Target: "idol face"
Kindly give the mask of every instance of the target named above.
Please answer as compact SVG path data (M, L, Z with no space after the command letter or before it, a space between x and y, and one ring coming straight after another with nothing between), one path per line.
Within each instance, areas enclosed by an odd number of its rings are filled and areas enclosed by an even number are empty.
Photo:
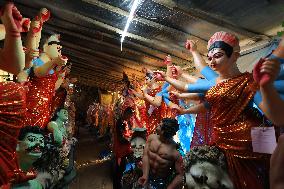
M52 42L50 43L45 45L45 49L44 50L47 55L52 59L57 58L55 57L60 57L61 55L62 46L58 43L60 42Z
M219 48L215 48L208 52L207 58L208 56L209 65L213 70L220 73L221 72L225 72L223 73L230 71L230 70L236 62L239 57L239 53L237 52L233 52L229 58L223 49Z
M23 140L18 142L20 143L18 145L17 152L22 156L20 157L24 157L32 159L37 159L41 157L43 148L44 148L44 137L42 134L28 133L27 133Z
M215 48L208 52L208 56L209 66L215 71L222 71L228 67L229 59L223 50L219 48Z
M141 158L143 157L143 153L146 141L142 138L141 137L137 137L131 140L131 147L134 153L133 154L135 158Z
M214 189L221 188L228 189L232 189L234 188L232 183L227 173L219 167L209 162L204 161L202 162L198 162L191 166L188 172L185 173L186 179L186 183L189 189L201 189L199 188Z
M57 115L61 120L66 121L68 120L68 111L65 109L61 109L57 114Z
M150 85L154 83L155 83L155 75L153 73L147 72L145 76L145 79L146 85Z

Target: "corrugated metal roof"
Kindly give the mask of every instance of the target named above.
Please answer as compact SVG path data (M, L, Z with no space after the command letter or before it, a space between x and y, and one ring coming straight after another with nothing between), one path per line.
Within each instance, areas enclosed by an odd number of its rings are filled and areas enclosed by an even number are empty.
M134 19L129 28L129 33L124 42L122 53L120 49L120 35L123 31L133 0L31 0L27 1L15 0L15 4L24 16L33 18L42 7L48 8L52 14L51 20L44 24L43 35L47 35L54 32L60 33L62 37L63 53L68 56L73 65L72 74L78 77L81 82L107 89L114 83L119 84L124 70L131 78L133 74L140 78L144 77L140 70L144 66L155 69L163 65L163 59L168 54L172 55L173 61L180 65L187 66L192 64L190 55L184 47L185 40L189 38L199 40L199 50L206 56L206 42L214 32L222 30L235 33L242 41L242 47L255 42L269 39L279 28L284 19L284 0L145 0L141 1Z

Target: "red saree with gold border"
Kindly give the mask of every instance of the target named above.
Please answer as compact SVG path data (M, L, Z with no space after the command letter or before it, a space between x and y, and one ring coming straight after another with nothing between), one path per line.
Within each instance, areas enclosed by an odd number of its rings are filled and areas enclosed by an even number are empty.
M248 73L244 73L220 83L210 89L207 93L205 98L210 105L212 111L210 111L213 130L213 141L217 147L219 147L225 154L227 161L230 176L234 183L236 189L263 189L265 184L263 180L268 180L269 156L264 154L256 153L252 152L251 128L259 126L262 123L253 112L249 105L258 87L253 79L252 74Z

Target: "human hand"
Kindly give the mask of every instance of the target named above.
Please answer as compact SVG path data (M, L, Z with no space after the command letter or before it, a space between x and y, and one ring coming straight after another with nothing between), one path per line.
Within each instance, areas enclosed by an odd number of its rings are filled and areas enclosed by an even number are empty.
M2 23L4 24L6 32L12 34L12 36L16 37L20 37L20 32L27 32L29 27L30 22L29 19L26 18L24 19L21 14L16 7L12 2L8 2L2 7L0 12Z
M22 27L21 32L28 32L29 31L31 22L29 18L23 18L20 23Z
M67 63L68 59L66 56L59 56L53 59L54 63L56 63L56 65L61 66L65 65Z
M260 60L254 67L253 72L253 76L255 81L261 85L259 86L264 86L271 85L277 77L279 73L280 69L280 63L278 60L272 59L260 59Z
M175 68L178 76L180 76L183 72L183 71L181 67L176 65Z
M42 22L41 22L39 17L37 15L35 18L31 23L31 29L33 34L38 33L40 30L41 32L42 26Z
M181 93L180 93L177 91L172 91L171 93L177 97L177 98L181 98Z
M144 175L138 179L138 184L143 186L147 186L146 185L148 182L148 178Z
M40 18L42 22L45 22L49 20L50 16L50 11L46 8L42 8L39 13Z
M175 109L179 112L177 113L181 115L184 114L188 114L186 111L188 110L183 107L178 106L180 107L176 108Z
M179 107L180 106L174 103L170 102L169 106L170 108L178 111L179 112L181 108Z
M155 80L162 81L163 81L166 76L165 72L157 70L158 71L154 71L154 74Z
M168 65L172 65L172 59L170 55L168 55L165 57L164 64Z
M182 70L180 66L176 66L172 65L172 67L171 65L169 71L167 71L167 75L170 77L174 78L175 79L179 78L180 75L181 77L182 71Z
M147 94L149 90L147 86L146 85L141 89L143 93L143 94Z
M197 51L197 45L196 45L198 41L198 40L195 41L187 39L185 46L185 48L189 50L191 53L195 51Z
M24 83L28 81L28 73L24 70L22 70L17 76L17 81L20 83Z

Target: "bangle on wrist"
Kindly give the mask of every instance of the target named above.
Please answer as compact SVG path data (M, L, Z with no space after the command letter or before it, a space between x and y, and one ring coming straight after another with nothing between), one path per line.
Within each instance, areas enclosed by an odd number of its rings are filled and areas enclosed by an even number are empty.
M20 38L21 36L19 32L13 31L15 32L11 32L9 35L14 38Z

